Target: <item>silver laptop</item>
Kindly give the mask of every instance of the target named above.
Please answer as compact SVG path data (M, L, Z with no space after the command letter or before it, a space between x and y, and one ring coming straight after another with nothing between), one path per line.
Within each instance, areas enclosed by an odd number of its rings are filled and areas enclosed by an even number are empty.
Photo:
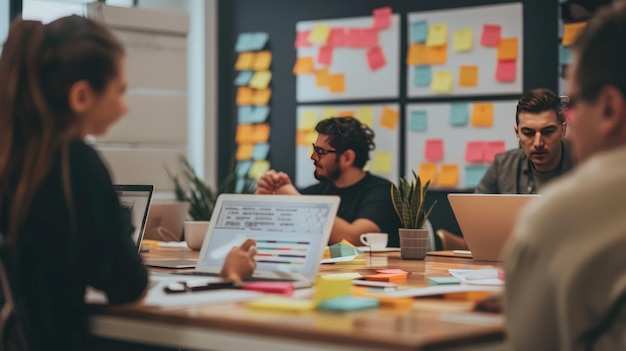
M474 260L485 261L501 261L500 254L513 229L517 216L522 208L531 200L540 197L539 195L520 194L516 195L506 194L448 194L448 199L467 245L471 252Z
M148 217L152 196L154 189L154 185L114 185L114 189L118 196L122 208L129 213L134 229L132 237L136 245L138 251L140 251L144 233L146 221Z
M226 257L232 247L241 245L248 237L256 240L258 253L255 257L257 264L252 280L265 280L290 281L297 287L312 286L318 273L324 250L327 245L340 201L339 196L299 195L301 196L281 195L221 194L218 199L210 223L195 269L191 274L200 275L218 275Z

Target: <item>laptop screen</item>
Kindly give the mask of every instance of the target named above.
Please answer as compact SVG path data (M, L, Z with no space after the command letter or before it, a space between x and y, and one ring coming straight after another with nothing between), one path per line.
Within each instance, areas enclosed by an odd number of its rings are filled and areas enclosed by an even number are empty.
M318 266L321 255L320 250L326 246L320 244L321 238L325 235L324 231L331 215L334 220L333 203L326 202L280 201L252 201L224 199L217 215L214 213L212 219L217 218L208 244L201 265L206 266L221 267L226 256L233 246L239 245L247 238L256 239L258 252L255 258L257 262L257 271L269 271L291 273L307 275Z
M150 185L114 185L114 189L118 195L121 205L124 210L128 211L134 228L134 231L132 235L133 240L136 244L139 251L145 224L148 215L151 198L154 186Z

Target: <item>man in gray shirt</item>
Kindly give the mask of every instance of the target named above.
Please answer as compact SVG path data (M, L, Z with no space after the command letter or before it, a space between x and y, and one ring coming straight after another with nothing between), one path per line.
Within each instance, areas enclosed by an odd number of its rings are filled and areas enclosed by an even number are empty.
M507 151L496 156L489 169L476 188L474 193L495 194L535 194L547 183L572 169L573 165L571 150L568 144L564 141L567 125L563 111L562 102L558 96L548 89L533 89L524 93L518 102L516 113L516 125L514 129L520 144L520 148Z

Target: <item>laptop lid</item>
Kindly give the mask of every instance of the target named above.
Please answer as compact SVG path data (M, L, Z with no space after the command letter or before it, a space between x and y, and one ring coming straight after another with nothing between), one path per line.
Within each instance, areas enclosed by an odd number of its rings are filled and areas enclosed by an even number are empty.
M146 239L164 241L180 241L182 237L184 222L187 217L190 206L190 202L174 201L160 202L157 200L151 204L145 227L143 238Z
M153 185L114 185L114 189L118 195L122 208L128 211L135 230L132 235L133 240L137 247L138 252L141 247L141 242L144 234L145 226L149 211L154 187Z
M227 254L233 247L239 245L248 238L256 239L258 252L255 258L257 266L253 277L304 281L312 283L316 278L324 251L329 239L340 201L339 196L299 195L301 196L285 195L222 194L218 198L196 266L196 271L207 273L219 273Z
M449 194L448 199L464 238L475 260L486 261L497 261L501 260L500 254L513 229L517 216L522 208L531 200L540 197L540 195L518 194Z

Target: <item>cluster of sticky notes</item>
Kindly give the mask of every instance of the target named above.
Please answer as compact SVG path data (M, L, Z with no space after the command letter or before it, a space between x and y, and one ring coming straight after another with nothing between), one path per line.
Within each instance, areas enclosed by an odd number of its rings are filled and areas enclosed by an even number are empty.
M494 161L496 155L505 151L506 145L504 141L469 141L466 146L465 159L467 162L474 163L490 163Z
M576 23L570 23L564 24L563 37L560 45L559 46L559 64L563 65L567 65L571 63L572 59L572 55L570 47L577 39L580 34L586 26L587 22L578 22Z
M405 281L408 276L408 272L400 269L382 269L376 271L376 274L364 275L365 280L373 281L396 282L401 281Z
M449 93L452 89L453 77L451 71L432 71L431 65L439 65L447 63L448 51L447 39L448 31L447 24L441 23L429 25L425 19L411 23L410 27L409 44L407 56L407 65L413 66L413 85L417 87L429 87L433 92L444 93ZM459 40L463 40L466 36L459 36ZM467 43L464 42L462 46L463 48L467 47Z
M435 185L441 187L457 187L459 176L459 166L456 164L441 164L440 167L437 163L429 162L419 164L418 175L423 181L430 181L432 185Z

